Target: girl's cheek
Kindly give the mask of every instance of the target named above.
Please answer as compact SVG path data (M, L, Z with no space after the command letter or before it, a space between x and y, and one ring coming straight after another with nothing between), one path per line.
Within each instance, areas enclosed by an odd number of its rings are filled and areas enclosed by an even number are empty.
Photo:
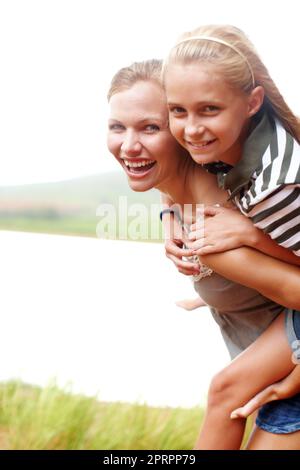
M174 135L178 132L178 126L176 126L176 125L172 119L170 119L169 126L171 134Z

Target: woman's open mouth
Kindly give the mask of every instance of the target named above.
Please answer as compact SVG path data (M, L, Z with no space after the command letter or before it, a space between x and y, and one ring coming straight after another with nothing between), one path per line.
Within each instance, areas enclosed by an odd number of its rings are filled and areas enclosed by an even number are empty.
M126 171L129 175L139 176L142 177L146 175L154 166L157 162L153 160L134 160L123 159L124 166Z

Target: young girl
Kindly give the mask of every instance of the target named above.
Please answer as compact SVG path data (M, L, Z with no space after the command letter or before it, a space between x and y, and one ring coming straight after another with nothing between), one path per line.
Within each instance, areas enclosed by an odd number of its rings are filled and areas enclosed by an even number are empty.
M242 213L251 219L256 227L260 228L279 244L300 256L300 122L288 107L274 84L252 45L243 33L233 26L218 26L205 26L186 34L171 51L164 65L164 81L168 101L170 125L171 132L181 145L188 150L194 161L204 166L207 170L218 174L219 186L229 190L230 197ZM198 248L197 254L213 252L214 248L198 249L210 243L207 234L203 240L193 245ZM254 244L245 232L243 242L237 246ZM229 248L236 248L238 243L233 243ZM196 231L190 238L198 238ZM216 210L212 214L223 212ZM263 245L258 248L264 251Z
M234 362L214 379L210 392L206 425L206 442L200 444L200 448L239 449L245 425L244 420L230 420L230 412L244 403L256 393L268 385L288 375L293 369L290 346L282 334L284 315L280 304L284 303L291 308L300 308L300 292L287 298L286 287L292 292L299 285L300 273L298 268L272 258L252 249L245 247L223 253L208 255L204 258L215 273L196 282L219 325L232 357L237 356ZM215 175L206 172L190 158L187 152L176 143L169 131L165 97L160 81L160 62L150 61L123 69L114 76L109 94L110 114L108 136L108 147L126 173L130 187L136 191L145 191L155 187L180 207L189 204L195 205L199 202L210 204L226 204L227 192L218 188ZM274 445L274 438L278 449L288 445L290 449L300 447L300 431L278 439L272 434L261 431L257 436L256 447ZM279 402L275 402L275 409L286 413L286 407L299 406L291 410L284 423L285 432L298 431L300 418L299 397L288 399L285 407ZM285 286L280 283L283 276L287 279ZM261 442L268 433L268 444ZM272 423L272 414L267 420ZM259 263L262 268L256 270ZM234 282L241 282L245 287ZM227 277L219 276L217 272ZM236 355L243 350L242 355Z
M188 150L193 160L218 175L219 186L228 190L230 198L241 212L274 240L273 244L258 230L248 230L249 224L233 210L218 208L206 208L204 215L214 216L215 220L201 221L191 226L190 247L194 249L193 255L202 255L239 247L245 245L251 246L272 256L282 258L280 246L300 257L300 123L283 99L251 43L241 30L232 26L208 25L183 35L171 51L164 65L164 82L168 103L171 132L181 145ZM189 273L187 265L181 258L184 252L173 243L168 243L167 254L181 270ZM290 311L286 321L299 323L299 313Z

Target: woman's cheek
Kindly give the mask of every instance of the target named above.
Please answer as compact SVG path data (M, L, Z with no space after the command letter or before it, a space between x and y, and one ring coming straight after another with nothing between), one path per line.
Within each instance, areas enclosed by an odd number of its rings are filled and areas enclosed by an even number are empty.
M116 136L108 135L107 138L107 146L110 153L112 153L117 159L119 156L119 155L121 144L120 139L116 138Z

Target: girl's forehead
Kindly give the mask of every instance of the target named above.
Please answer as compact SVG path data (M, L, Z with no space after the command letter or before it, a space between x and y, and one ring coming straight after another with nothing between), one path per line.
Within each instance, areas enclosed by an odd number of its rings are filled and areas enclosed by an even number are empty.
M211 64L194 64L179 65L176 64L169 69L165 77L165 86L168 104L184 100L199 101L200 99L204 101L209 100L231 100L236 94L233 90L227 83L217 67Z
M224 75L223 75L220 67L214 64L199 61L195 62L186 63L173 63L169 65L166 69L165 74L165 83L167 84L174 80L174 76L178 80L185 80L187 77L190 81L192 79L197 80L200 76L202 80L224 81Z

